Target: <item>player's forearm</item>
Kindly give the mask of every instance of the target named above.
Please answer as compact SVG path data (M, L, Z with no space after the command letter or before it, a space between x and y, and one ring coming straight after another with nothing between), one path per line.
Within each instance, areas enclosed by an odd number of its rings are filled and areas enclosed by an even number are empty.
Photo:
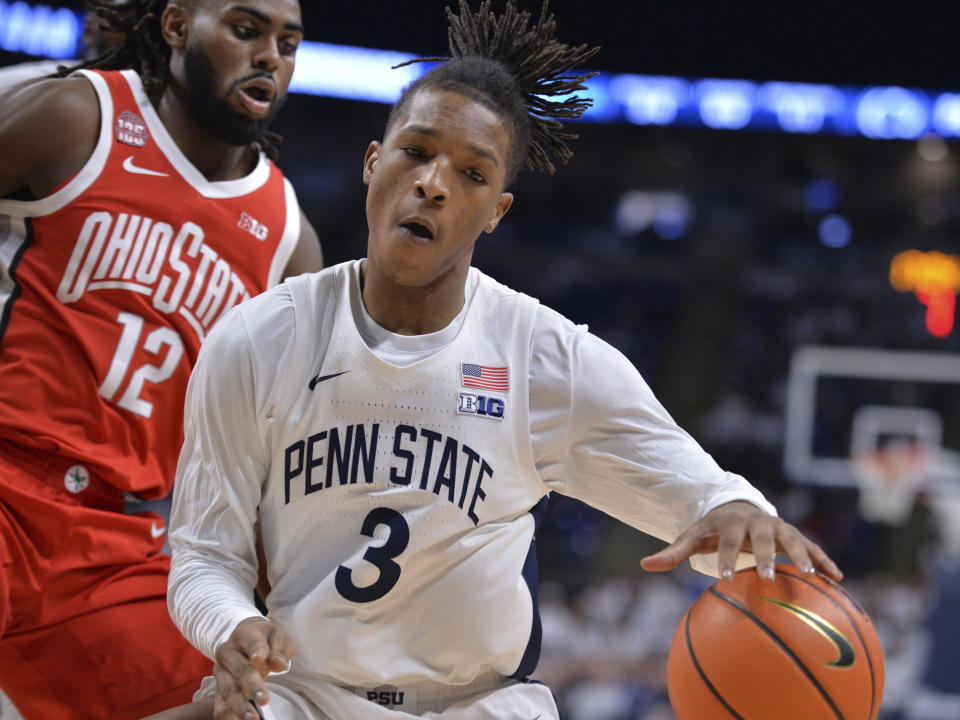
M182 549L175 553L168 584L168 605L171 617L186 639L209 658L213 659L217 646L226 640L240 621L251 617L263 617L252 601L252 583L240 573L232 572L220 562L203 556L189 549Z
M562 367L569 361L571 394L562 443L542 444L540 435L558 434L548 420L557 413L551 411L550 402L559 403L562 395L540 387L533 373L531 408L532 428L533 447L543 479L549 487L582 500L644 532L670 542L692 524L718 506L738 499L747 501L774 515L775 509L743 477L723 471L710 455L669 416L633 365L622 354L593 335L568 333L553 363ZM555 451L559 446L567 449L565 457Z

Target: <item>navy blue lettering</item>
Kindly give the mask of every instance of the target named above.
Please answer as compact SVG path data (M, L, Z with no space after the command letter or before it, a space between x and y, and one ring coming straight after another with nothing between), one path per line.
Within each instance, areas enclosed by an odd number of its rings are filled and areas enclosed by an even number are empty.
M305 447L304 441L300 440L286 448L285 455L284 482L285 500L285 504L290 503L290 484L293 479L303 471L304 446ZM295 464L291 462L295 455L296 459Z
M421 436L427 438L427 445L424 457L424 461L420 483L420 489L427 489L428 480L432 457L434 442L444 437L439 433L426 429L421 429Z
M463 482L458 507L463 509L474 463L480 460L480 456L471 448L465 444L461 447L463 452L467 457L467 463L464 475Z
M503 399L492 397L487 400L486 412L490 416L496 418L502 418L504 414L504 407L505 405Z
M391 467L390 474L390 478L393 483L401 485L410 485L414 459L414 454L409 450L401 448L401 436L406 435L414 442L417 438L417 433L416 429L408 425L398 425L395 431L393 453L395 457L406 460L406 468L401 475L395 467Z
M343 565L339 566L335 575L335 585L339 593L348 600L358 603L372 602L382 597L393 588L400 578L401 566L393 560L405 551L409 541L409 527L402 514L391 508L379 507L374 509L366 516L360 531L362 535L372 538L377 525L386 525L389 531L385 542L381 545L368 547L362 558L379 569L380 575L372 585L361 587L356 586L353 582L351 569Z
M331 428L329 432L329 439L327 456L328 460L326 471L326 487L331 487L334 469L336 465L340 485L348 484L349 465L353 435L353 425L347 427L343 448L341 448L339 432L337 428Z
M327 430L322 432L309 436L307 440L307 459L305 483L305 494L310 494L324 488L322 481L315 484L312 481L312 474L314 469L322 465L324 461L324 456L315 457L314 453L314 446L327 437Z
M468 512L468 515L476 526L478 523L478 517L475 512L475 507L478 499L485 499L486 495L481 486L485 472L491 478L493 474L492 469L487 462L483 459L476 483Z
M454 438L433 430L401 424L394 428L393 455L398 461L390 467L389 478L394 485L413 487L414 471L419 473L419 489L433 493L464 510L475 525L479 524L478 507L487 498L482 482L494 476L493 468L478 452ZM329 428L292 443L284 450L284 504L290 504L292 483L303 475L304 496L328 488L361 482L373 485L381 476L377 467L380 423L371 423ZM502 402L497 398L484 398L483 409L488 414L502 412ZM433 456L435 451L439 456L435 464ZM341 584L347 580L343 570ZM389 569L386 576L388 580L393 572Z
M373 690L366 693L367 700L382 706L399 705L403 705L405 691L377 691Z
M379 428L379 423L373 423L371 431L371 441L368 449L365 428L362 424L356 425L355 441L350 478L351 484L356 483L361 461L363 466L365 483L373 483L374 465Z
M448 502L455 503L454 494L454 488L457 471L456 464L456 460L458 452L458 443L453 437L447 437L444 447L443 453L438 470L437 477L432 491L439 496L443 486L447 487Z

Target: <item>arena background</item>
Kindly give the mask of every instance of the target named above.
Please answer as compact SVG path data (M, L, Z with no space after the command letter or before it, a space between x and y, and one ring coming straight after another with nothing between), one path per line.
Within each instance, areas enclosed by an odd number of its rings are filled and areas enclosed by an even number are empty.
M958 175L953 125L913 123L909 103L891 108L882 119L894 139L869 139L859 124L845 135L750 121L741 129L711 129L698 119L657 124L648 117L578 124L574 159L554 176L524 174L515 189L518 200L496 234L480 239L475 265L584 324L629 355L672 415L728 469L743 474L766 493L784 516L824 545L848 575L845 584L872 614L886 651L887 683L880 717L886 720L955 720L960 717L960 522L956 498L960 473L951 453L960 450L960 328L953 326L951 277L960 277ZM955 49L955 2L633 2L553 0L562 41L603 45L590 69L696 81L711 78L827 84L862 98L868 87L897 88L931 99L960 88ZM686 568L662 577L642 573L637 560L660 544L574 501L555 497L539 537L544 648L538 676L553 686L567 720L666 720L665 659L674 628L684 609L710 581ZM275 126L286 138L280 161L321 238L328 264L363 255L365 243L361 162L367 141L381 137L387 104L292 93ZM445 53L444 1L380 0L371 4L303 2L308 40L429 55ZM849 462L860 407L906 408L875 433L865 465ZM805 368L816 376L809 417L797 412L796 374ZM859 372L833 371L824 348L886 351L852 356ZM871 481L895 507L864 504L858 484ZM0 56L3 65L36 59L8 43ZM0 3L0 39L8 39L10 15L16 3ZM895 261L910 249L924 253L922 261L908 272ZM846 469L819 474L818 458L840 459ZM917 286L920 277L948 278L934 288ZM82 3L47 3L80 11ZM925 430L938 431L931 448Z

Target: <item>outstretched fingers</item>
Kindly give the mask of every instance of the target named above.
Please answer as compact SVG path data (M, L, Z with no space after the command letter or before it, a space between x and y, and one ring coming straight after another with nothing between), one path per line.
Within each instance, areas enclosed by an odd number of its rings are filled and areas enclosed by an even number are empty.
M728 580L733 579L738 555L742 552L752 552L756 560L756 571L763 580L772 581L775 576L776 552L784 552L801 571L808 574L819 568L832 579L839 581L844 577L838 567L818 545L807 538L794 526L752 504L741 501L733 501L715 508L680 534L675 541L655 554L641 559L641 566L648 571L667 571L675 568L695 554L717 551L718 569L722 578Z
M749 525L749 543L750 549L754 555L756 564L756 570L762 580L772 582L775 577L775 560L777 545L776 535L782 522L778 518L764 514L752 516Z
M779 547L790 559L793 564L802 572L806 574L813 574L818 567L832 579L838 582L842 580L843 574L841 570L819 545L803 535L794 526L784 523L779 538Z
M718 526L719 536L717 547L717 557L718 569L722 578L728 580L733 578L736 568L736 562L747 535L749 525L747 519L732 515L727 521Z

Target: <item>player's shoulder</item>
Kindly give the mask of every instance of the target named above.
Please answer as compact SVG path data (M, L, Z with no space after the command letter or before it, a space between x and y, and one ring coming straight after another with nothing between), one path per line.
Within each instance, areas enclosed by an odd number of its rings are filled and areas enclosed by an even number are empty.
M92 153L100 134L100 103L95 87L83 75L64 78L44 78L21 83L0 93L0 141L5 149L5 180L31 186L38 195L43 195L80 169Z
M209 373L233 372L239 367L252 368L255 375L270 373L289 351L289 347L293 341L296 323L292 299L285 283L272 288L233 307L220 318L202 343L197 366Z
M537 313L535 321L535 330L543 332L550 332L571 337L584 335L588 333L588 326L584 324L578 324L559 312L543 304L539 304L537 308Z
M266 332L271 334L279 328L292 325L294 321L293 312L293 301L286 283L282 283L233 307L219 319L204 344L215 341L223 342L231 340L245 341L256 345L261 335Z
M96 128L99 118L99 100L96 90L91 81L82 75L78 74L60 78L38 78L19 83L6 89L4 99L16 106L18 114L44 121L55 122L68 134L77 123L86 123ZM64 122L64 118L70 118L70 122Z
M289 299L296 307L308 310L317 310L328 305L335 300L339 291L349 280L351 274L356 272L356 265L361 261L353 260L329 266L318 271L308 272L286 278L280 287L286 286Z
M534 314L532 340L535 345L540 342L559 343L563 345L572 345L581 337L588 334L588 327L574 322L559 312L543 304L535 297L513 289L474 268L479 278L479 287L483 288L495 301L507 306L517 303L526 303L531 307Z

